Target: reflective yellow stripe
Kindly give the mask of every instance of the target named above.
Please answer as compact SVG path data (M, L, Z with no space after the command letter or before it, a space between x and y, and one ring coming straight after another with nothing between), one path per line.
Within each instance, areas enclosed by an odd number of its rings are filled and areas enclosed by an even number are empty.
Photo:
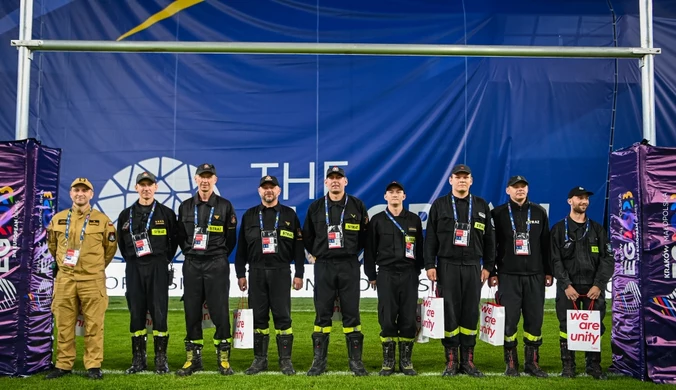
M526 332L524 332L524 338L530 341L536 342L542 339L542 336L535 336Z
M444 332L446 338L447 337L451 337L455 336L459 334L460 330L461 329L457 328L455 330L448 332L449 331Z
M230 338L222 340L218 339L214 339L213 341L214 345L218 345L224 342L232 343L233 338Z
M289 329L283 330L276 329L275 332L278 335L289 335L293 334L292 328L287 328Z
M187 340L190 342L194 344L201 345L205 344L204 343L202 339L198 340Z
M131 334L135 337L147 335L147 329L143 329L143 330L134 332Z
M461 334L466 335L476 335L477 333L477 331L476 330L466 329L468 328L459 327L459 330Z
M384 342L389 342L393 341L396 342L400 340L400 338L396 337L380 337L381 341L381 342L386 343Z
M265 335L269 335L270 331L268 327L267 329L254 329L254 333L264 334Z
M560 337L566 339L567 339L567 334L563 332L560 332Z
M161 332L154 330L153 331L153 336L165 337L169 335L169 332Z
M517 335L516 333L511 336L506 336L505 334L504 340L505 342L509 342L514 341L517 339Z
M409 338L399 337L399 341L402 342L411 342L415 341L415 338Z
M314 332L321 333L330 333L332 329L332 327L330 326L326 327L322 327L314 325Z
M356 332L360 332L361 330L361 325L359 325L355 327L344 327L343 329L343 333L346 334Z

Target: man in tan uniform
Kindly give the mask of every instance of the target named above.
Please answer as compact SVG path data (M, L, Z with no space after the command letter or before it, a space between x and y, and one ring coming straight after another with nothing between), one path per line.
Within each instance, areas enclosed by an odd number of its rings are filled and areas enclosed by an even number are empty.
M76 320L80 309L84 317L85 339L84 363L89 379L102 379L101 365L103 357L104 318L108 303L105 282L105 268L112 260L117 248L116 244L117 238L115 227L107 215L91 208L90 201L94 195L92 183L87 178L76 178L71 185L70 194L73 203L70 209L61 211L54 216L47 229L49 251L55 259L58 269L54 284L52 309L58 330L57 345L57 359L54 370L47 375L46 379L58 378L71 373L76 354L75 337Z

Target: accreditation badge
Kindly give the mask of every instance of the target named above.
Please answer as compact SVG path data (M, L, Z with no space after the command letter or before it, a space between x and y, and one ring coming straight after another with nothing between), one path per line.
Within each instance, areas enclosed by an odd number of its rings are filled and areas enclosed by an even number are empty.
M277 234L276 230L263 230L261 232L262 254L273 254L278 253L278 243Z
M139 234L132 235L132 239L134 243L135 252L137 257L142 257L147 255L152 254L152 250L148 234L147 232L143 232Z
M405 238L405 254L406 258L413 259L415 259L415 237L406 235Z
M454 229L455 234L454 235L454 240L453 244L456 246L460 246L465 247L469 246L471 226L467 223L457 223L456 221Z
M209 231L204 229L200 227L195 227L193 238L193 242L192 249L195 250L203 251L207 249L209 238Z
M529 233L525 232L526 233L520 233L518 232L514 234L514 251L515 255L519 255L523 256L530 255Z
M327 227L328 245L330 249L339 249L344 247L344 238L342 226L338 225L331 225Z
M71 249L67 249L66 254L64 258L64 265L72 267L75 267L78 261L80 252L79 250Z

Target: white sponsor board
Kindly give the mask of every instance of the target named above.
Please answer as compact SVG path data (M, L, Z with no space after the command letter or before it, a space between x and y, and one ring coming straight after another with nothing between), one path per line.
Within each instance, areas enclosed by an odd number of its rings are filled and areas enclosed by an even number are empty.
M111 263L106 269L106 284L109 296L124 296L126 290L125 267L125 263ZM303 281L303 288L298 291L291 289L291 298L302 297L312 298L314 290L314 265L306 263ZM183 290L182 263L177 263L173 265L175 270L174 277L174 282L169 289L169 295L175 297L179 297L183 295ZM377 298L377 292L370 288L362 267L360 279L361 298ZM242 295L238 287L234 264L230 264L230 297L236 298ZM428 296L431 283L427 278L424 269L420 275L418 290L420 299ZM546 288L546 298L551 299L555 298L556 294L555 282L552 287ZM492 298L492 297L486 284L482 289L482 298ZM294 277L291 272L292 266L289 271L289 278ZM610 298L608 290L605 297Z

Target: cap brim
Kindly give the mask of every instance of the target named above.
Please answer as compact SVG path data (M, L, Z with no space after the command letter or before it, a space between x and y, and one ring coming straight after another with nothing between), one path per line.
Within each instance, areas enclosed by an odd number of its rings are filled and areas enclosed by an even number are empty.
M528 181L524 180L517 180L519 181L512 182L507 185L509 186L513 186L519 183L523 183L527 185L529 184Z
M261 187L266 184L271 184L275 186L278 186L278 184L272 181L265 181L261 183L260 183L259 187Z
M391 184L386 187L386 192L390 190L392 187L396 187L400 189L405 192L405 190L402 185L396 184Z

